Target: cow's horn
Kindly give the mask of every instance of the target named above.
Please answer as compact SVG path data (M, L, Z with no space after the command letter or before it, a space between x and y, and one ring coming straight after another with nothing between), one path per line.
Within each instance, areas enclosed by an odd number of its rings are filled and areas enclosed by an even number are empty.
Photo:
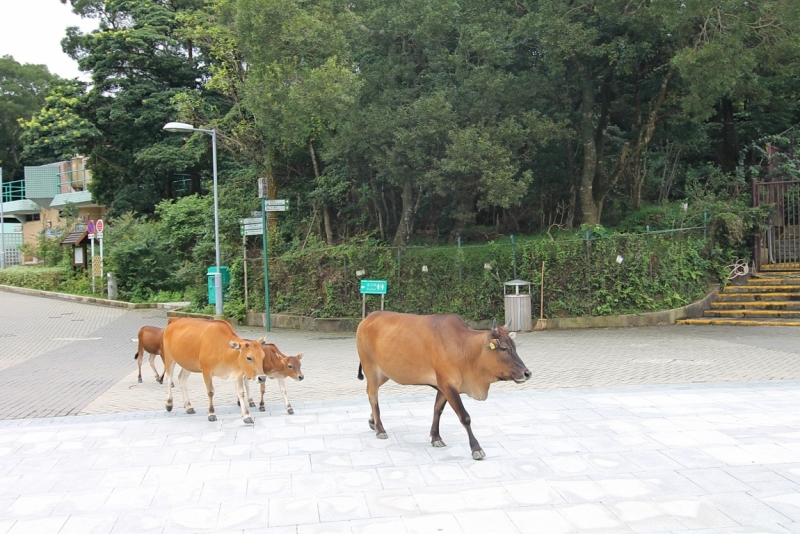
M495 336L498 335L498 331L497 322L495 318L493 321L492 330L492 332Z
M512 320L510 320L503 326L507 329L511 326Z

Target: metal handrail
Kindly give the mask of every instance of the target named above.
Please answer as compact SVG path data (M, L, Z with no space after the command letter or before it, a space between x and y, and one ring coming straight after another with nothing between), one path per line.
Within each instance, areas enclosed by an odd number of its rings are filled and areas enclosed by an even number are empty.
M2 202L10 202L18 200L25 200L25 180L18 180L16 181L6 182L2 184Z

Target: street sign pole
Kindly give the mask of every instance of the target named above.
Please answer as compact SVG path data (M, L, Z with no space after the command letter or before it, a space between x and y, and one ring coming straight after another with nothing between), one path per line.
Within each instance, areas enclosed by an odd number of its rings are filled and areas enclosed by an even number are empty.
M88 236L90 240L91 246L91 251L90 253L92 261L91 260L92 282L92 293L94 294L96 290L95 288L94 257L95 256L94 251L95 227L94 220L89 220L87 227L88 232Z
M99 219L96 224L96 228L97 236L99 241L100 257L100 271L101 295L103 292L102 288L103 286L104 273L103 262L104 258L103 249L103 236L104 224L102 219Z
M266 211L266 200L262 197L262 219L264 272L265 300L265 323L267 332L271 332L270 302L269 289L268 252L268 235Z
M3 204L4 202L4 188L2 182L2 169L0 169L0 269L6 269L5 256L5 233Z
M246 238L246 234L242 231L243 247L243 258L244 280L244 290L245 310L246 314L248 310L248 284L247 261Z

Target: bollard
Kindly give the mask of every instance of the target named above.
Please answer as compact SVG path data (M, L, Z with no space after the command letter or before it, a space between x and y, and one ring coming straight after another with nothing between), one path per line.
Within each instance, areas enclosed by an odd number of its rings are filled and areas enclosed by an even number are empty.
M114 272L107 272L107 295L109 300L116 300L118 296L117 283L114 277Z

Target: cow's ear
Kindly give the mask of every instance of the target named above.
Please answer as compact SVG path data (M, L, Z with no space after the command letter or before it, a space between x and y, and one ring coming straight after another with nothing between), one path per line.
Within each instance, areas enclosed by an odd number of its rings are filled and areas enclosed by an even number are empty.
M497 326L497 322L494 318L491 332L492 334L495 338L499 337L498 327Z
M488 346L490 350L496 350L499 346L499 341L494 339L492 341L491 339L488 345Z
M230 340L229 345L232 349L238 350L241 350L241 347L239 343L235 341L231 341Z
M298 360L301 360L303 356L304 353L300 353L296 356Z
M510 332L509 331L509 335L508 333L510 339L515 339L516 335L516 332L512 332L514 331Z

